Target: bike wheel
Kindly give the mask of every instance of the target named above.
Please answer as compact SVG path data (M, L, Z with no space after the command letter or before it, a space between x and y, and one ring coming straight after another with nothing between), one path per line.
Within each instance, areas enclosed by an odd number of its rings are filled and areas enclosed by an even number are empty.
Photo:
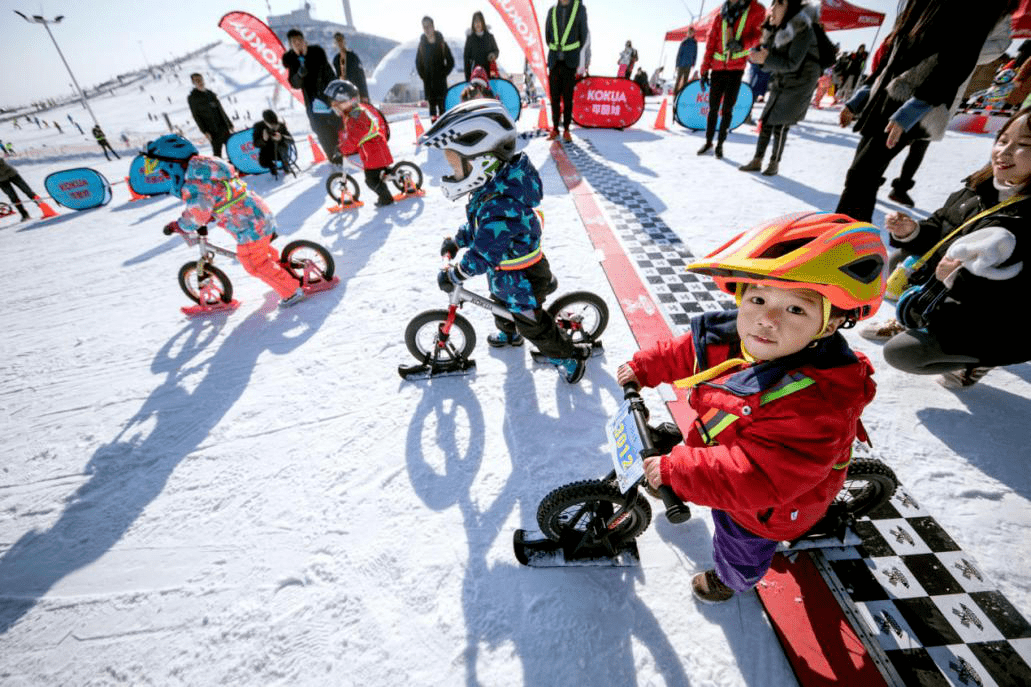
M408 177L413 181L416 189L421 189L423 182L423 175L421 169L413 163L407 161L403 161L398 163L390 170L391 180L398 192L405 193L405 178Z
M547 309L548 314L555 319L560 330L572 339L573 343L591 343L599 338L607 326L609 315L607 304L598 296L590 292L580 291L564 295L555 300Z
M330 253L323 247L317 243L305 240L295 240L286 245L281 253L280 264L295 278L300 282L309 284L331 280L335 271L335 263Z
M854 518L859 518L865 515L888 502L898 486L898 481L893 471L879 460L870 458L855 458L849 466L845 483L832 505L844 509Z
M432 358L434 351L440 349L436 360L441 363L453 362L460 357L466 359L471 355L476 343L475 331L470 322L460 315L456 314L454 322L450 330L448 341L443 347L439 347L438 336L441 327L448 318L448 310L432 310L421 313L411 320L406 329L404 336L406 345L411 354L421 362L427 359L427 354Z
M212 265L207 265L204 269L204 275L198 280L197 267L197 262L188 262L180 268L178 276L179 285L184 293L192 300L201 305L213 305L219 303L228 303L232 301L233 291L231 282L226 274L218 268Z
M590 480L571 483L555 489L542 500L537 511L538 525L545 536L558 542L564 534L577 533L584 534L601 519L609 519L620 508L626 505L627 498L612 481ZM609 541L614 545L634 539L646 530L650 523L652 515L650 504L644 498L637 498L633 508L625 512L621 518L608 526Z
M356 180L352 177L341 172L337 172L330 175L326 182L326 187L327 193L334 202L341 203L342 192L345 188L355 201L359 200L360 190Z

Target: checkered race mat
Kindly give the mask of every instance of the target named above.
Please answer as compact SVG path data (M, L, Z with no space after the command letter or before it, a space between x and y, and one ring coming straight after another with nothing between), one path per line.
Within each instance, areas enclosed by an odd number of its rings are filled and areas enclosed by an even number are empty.
M818 565L831 586L838 585L857 615L903 684L927 686L975 685L979 687L1031 685L1031 625L982 572L976 560L962 550L929 513L900 487L889 504L857 524L856 531L863 543L855 547L819 550L826 565Z
M615 232L631 260L637 267L653 297L666 316L672 332L677 335L686 331L691 317L704 311L727 309L736 307L732 296L719 290L711 278L687 273L683 267L695 257L686 245L660 217L638 190L639 183L623 176L605 164L590 141L582 140L582 144L565 144L565 151L580 173L596 192Z

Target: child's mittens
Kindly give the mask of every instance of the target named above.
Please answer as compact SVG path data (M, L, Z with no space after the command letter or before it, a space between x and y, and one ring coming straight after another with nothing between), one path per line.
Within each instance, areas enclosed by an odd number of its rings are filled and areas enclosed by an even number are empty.
M1005 228L993 226L975 231L955 241L947 251L945 257L960 261L965 269L977 276L993 280L1004 280L1011 279L1021 272L1023 265L1022 261L1005 267L998 267L1012 256L1016 246L1016 237ZM958 269L945 284L951 287Z
M441 245L440 254L443 258L444 255L450 259L454 259L458 253L459 247L455 240L452 237L448 236L443 241Z
M180 231L180 227L177 221L172 221L164 226L163 231L164 235L169 236L175 233Z

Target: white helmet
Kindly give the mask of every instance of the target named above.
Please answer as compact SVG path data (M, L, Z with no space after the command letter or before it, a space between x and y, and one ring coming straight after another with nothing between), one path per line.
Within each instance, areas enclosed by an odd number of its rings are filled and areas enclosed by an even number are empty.
M451 150L461 157L465 174L460 178L449 175L442 177L441 185L445 198L455 200L487 183L492 178L503 163L513 156L516 145L516 127L504 106L499 101L492 99L477 99L461 103L442 115L432 127L419 138L419 144L444 150Z

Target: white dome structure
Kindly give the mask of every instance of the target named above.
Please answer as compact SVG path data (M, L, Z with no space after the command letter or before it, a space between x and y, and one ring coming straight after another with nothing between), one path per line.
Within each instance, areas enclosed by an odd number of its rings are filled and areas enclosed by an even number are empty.
M414 93L422 94L423 85L416 69L416 59L420 38L416 38L396 46L385 55L367 81L370 98L373 102L384 102L392 89L399 84ZM463 81L464 77L461 62L464 48L453 40L445 39L455 59L455 67L447 79L449 85ZM425 96L419 95L418 99Z

